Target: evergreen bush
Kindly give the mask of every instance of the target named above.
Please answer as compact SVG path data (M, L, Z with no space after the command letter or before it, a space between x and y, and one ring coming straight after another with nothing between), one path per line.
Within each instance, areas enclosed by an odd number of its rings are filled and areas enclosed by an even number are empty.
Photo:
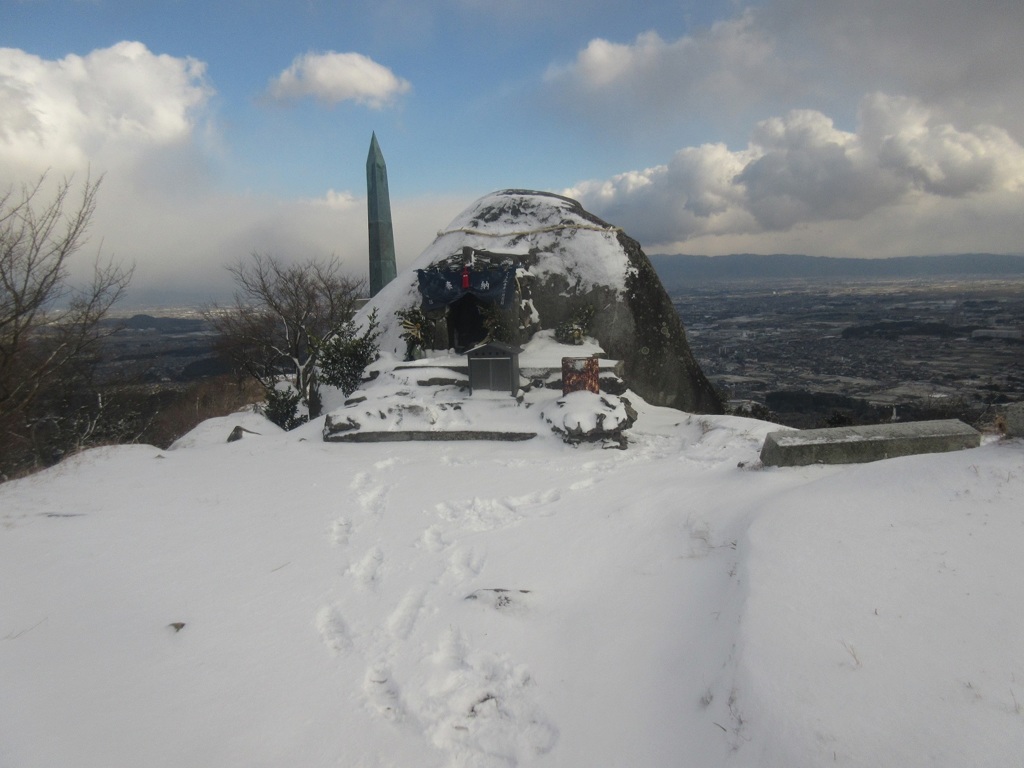
M363 372L368 365L377 359L379 347L377 341L381 334L375 309L368 319L367 327L357 336L355 323L350 322L329 342L322 346L319 362L321 377L324 382L339 389L347 396L357 389L362 379Z
M260 410L266 418L283 429L292 430L306 422L308 417L297 413L301 397L300 393L292 387L283 388L268 389L266 402Z

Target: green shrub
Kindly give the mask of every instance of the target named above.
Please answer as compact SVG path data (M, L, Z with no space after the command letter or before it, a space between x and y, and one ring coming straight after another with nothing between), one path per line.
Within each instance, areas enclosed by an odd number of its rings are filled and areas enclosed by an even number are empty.
M576 309L568 320L558 325L555 329L554 337L561 344L579 345L589 330L595 313L594 306L584 305Z
M320 353L319 364L322 381L341 390L346 395L352 394L361 382L363 372L368 365L377 359L379 347L377 341L380 335L376 311L370 315L366 328L357 336L355 324L349 321L331 341L323 345Z
M399 321L403 330L400 336L406 342L405 360L410 361L416 359L419 353L427 350L427 339L429 335L432 339L435 323L427 318L420 308L414 307L409 309L399 310L395 314Z
M260 409L266 418L283 429L292 430L306 422L308 417L304 415L300 416L297 412L301 397L300 393L292 387L284 389L273 389L267 390L267 398L265 403Z

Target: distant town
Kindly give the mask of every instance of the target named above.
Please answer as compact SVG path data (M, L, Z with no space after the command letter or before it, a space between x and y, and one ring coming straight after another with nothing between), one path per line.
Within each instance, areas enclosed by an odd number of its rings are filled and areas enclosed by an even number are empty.
M800 428L925 418L960 418L978 424L995 415L1002 403L1024 400L1024 277L982 278L940 277L908 279L764 279L756 281L706 282L670 292L682 318L694 353L712 382L728 398L733 412L746 412Z

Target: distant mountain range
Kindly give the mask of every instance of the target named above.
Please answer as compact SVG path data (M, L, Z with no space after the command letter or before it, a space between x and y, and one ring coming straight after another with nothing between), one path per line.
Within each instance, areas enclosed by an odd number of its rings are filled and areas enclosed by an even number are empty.
M909 278L971 276L997 277L1024 276L1024 255L1006 255L982 253L884 258L835 258L790 254L734 254L718 256L680 255L653 255L649 257L667 289L699 282L764 279L894 278Z

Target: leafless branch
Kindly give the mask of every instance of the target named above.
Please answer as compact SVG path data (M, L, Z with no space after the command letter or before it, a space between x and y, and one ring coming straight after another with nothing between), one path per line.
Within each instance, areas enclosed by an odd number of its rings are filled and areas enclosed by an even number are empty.
M334 256L325 263L311 259L297 264L287 264L276 257L255 252L249 260L242 260L228 268L237 286L231 308L211 307L205 314L218 332L221 352L238 368L270 390L281 375L287 375L308 405L313 408L316 392L315 367L321 345L340 331L354 314L357 300L365 290L364 282L342 274L340 261Z
M132 268L97 258L89 284L75 287L69 279L69 262L84 246L95 209L101 180L86 178L77 197L72 179L64 178L47 199L45 174L32 184L0 193L0 429L0 474L3 470L4 448L8 446L12 432L17 433L17 415L29 409L44 389L50 386L68 370L94 355L105 333L100 323L128 286L132 276Z

